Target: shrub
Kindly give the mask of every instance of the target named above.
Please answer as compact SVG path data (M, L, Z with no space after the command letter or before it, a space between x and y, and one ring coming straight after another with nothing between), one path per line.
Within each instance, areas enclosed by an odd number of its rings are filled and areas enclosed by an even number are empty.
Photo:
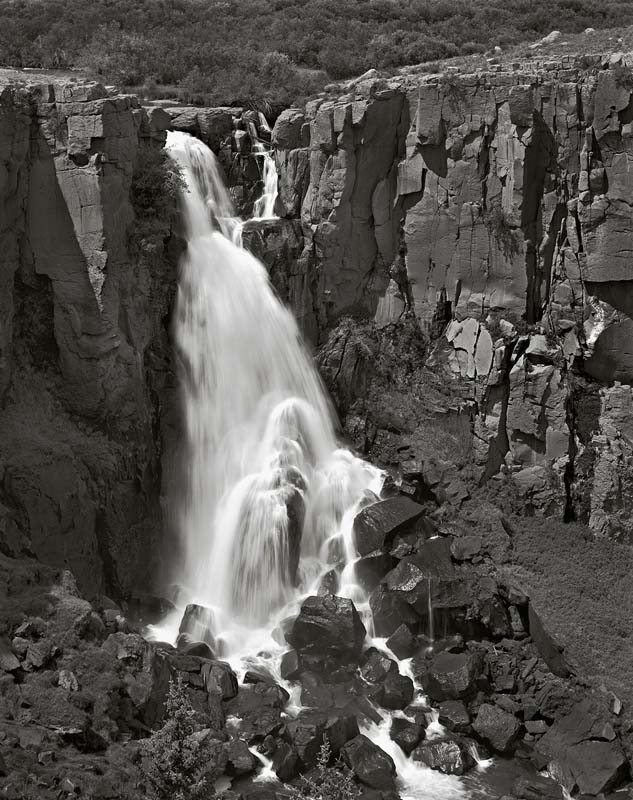
M213 789L209 789L205 775L209 768L210 754L209 748L205 744L205 731L197 732L194 720L196 713L189 700L182 680L179 676L177 682L170 681L166 707L166 721L162 728L151 735L142 745L143 760L142 765L143 774L153 796L159 800L207 800L214 796Z
M501 205L495 204L484 211L484 221L489 232L506 258L510 258L516 255L520 252L520 233L511 225L505 212Z
M130 242L132 250L139 247L141 241L148 238L165 237L177 216L180 191L185 185L178 167L164 150L150 146L142 148L139 152L133 175L130 196L136 219L130 232Z
M334 767L330 765L332 757L331 747L328 739L325 735L320 749L316 769L315 777L302 776L303 785L299 788L290 786L293 800L346 800L356 800L360 795L360 791L354 780L354 776L351 770L339 760Z

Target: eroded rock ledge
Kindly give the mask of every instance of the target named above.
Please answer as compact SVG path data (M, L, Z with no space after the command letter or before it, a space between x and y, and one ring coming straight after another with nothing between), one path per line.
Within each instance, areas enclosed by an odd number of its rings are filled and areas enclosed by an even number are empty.
M301 219L304 238L302 286L292 293L297 314L312 337L323 342L343 315L373 319L374 331L366 338L344 326L330 335L321 361L336 393L347 397L347 429L357 445L404 477L418 494L459 503L479 484L503 473L531 512L585 521L597 534L630 541L631 438L628 434L633 373L629 341L632 332L630 262L632 244L633 78L624 56L570 56L544 63L515 64L473 74L409 75L386 80L370 74L299 109L283 112L273 131L285 215ZM421 417L408 375L400 383L401 422L390 426L361 398L377 372L370 353L388 327L410 315L427 341L427 383L439 377L445 398ZM428 447L422 427L429 422L443 431L448 444ZM393 358L409 358L396 349Z

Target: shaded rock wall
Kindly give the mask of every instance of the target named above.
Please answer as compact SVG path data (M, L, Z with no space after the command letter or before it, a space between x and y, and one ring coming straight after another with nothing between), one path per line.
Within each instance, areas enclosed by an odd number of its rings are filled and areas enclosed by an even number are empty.
M17 555L31 552L50 563L71 568L85 591L128 594L141 584L147 586L156 567L156 546L161 534L160 494L161 414L169 406L171 367L166 324L175 286L175 271L164 245L170 232L157 220L155 238L137 241L134 256L129 247L135 224L131 195L133 174L143 148L163 147L165 121L141 108L135 97L109 97L100 85L58 84L4 88L0 97L1 196L0 327L0 550Z
M285 213L297 217L299 195L311 305L320 342L344 314L372 319L379 330L411 314L431 344L426 366L443 381L456 406L471 415L470 430L455 440L469 456L461 468L463 488L455 494L437 473L453 472L447 451L413 446L413 456L383 458L394 470L429 489L430 472L437 500L466 497L471 488L504 470L530 513L551 513L589 523L598 534L631 539L631 446L625 425L633 380L630 334L633 326L630 275L632 241L633 81L623 58L565 57L557 61L491 67L491 71L472 74L410 75L384 80L369 75L321 97L305 109L284 111L273 131ZM359 445L357 417L348 431ZM309 181L298 166L308 163Z

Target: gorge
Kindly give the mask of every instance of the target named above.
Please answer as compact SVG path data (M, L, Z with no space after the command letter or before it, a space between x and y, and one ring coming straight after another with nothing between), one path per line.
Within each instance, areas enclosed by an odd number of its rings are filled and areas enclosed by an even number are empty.
M284 796L284 787L315 766L324 734L368 797L533 797L598 796L628 785L633 745L630 683L631 374L628 258L631 248L633 82L625 55L492 64L487 71L428 74L411 67L388 79L373 71L279 115L272 130L253 109L146 105L92 83L6 85L0 97L2 219L0 409L0 784L5 797L141 797L139 742L162 724L169 679L182 679L211 749L208 779L231 778L234 797ZM321 383L298 333L315 349ZM256 781L261 759L276 782Z

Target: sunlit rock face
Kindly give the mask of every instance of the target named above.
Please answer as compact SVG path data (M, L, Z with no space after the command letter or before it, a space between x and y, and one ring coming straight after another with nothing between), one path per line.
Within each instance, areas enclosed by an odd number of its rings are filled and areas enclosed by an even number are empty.
M130 594L142 582L149 587L159 530L160 460L162 441L159 425L161 410L167 415L171 368L166 321L174 290L175 275L162 244L168 233L157 220L156 236L131 252L130 239L136 225L131 195L134 170L144 150L162 147L167 116L156 111L146 112L133 96L110 97L99 84L54 84L4 88L0 96L2 172L0 183L2 243L0 261L2 320L0 327L0 447L2 464L0 541L3 551L16 554L32 552L45 561L72 567L83 589L92 594L105 590Z
M618 510L623 504L604 472L618 468L629 486L628 447L617 428L633 382L631 275L633 175L631 72L623 58L566 56L558 61L520 63L476 73L410 74L388 79L372 77L349 83L308 104L303 115L297 109L286 112L272 132L280 178L287 216L297 217L296 194L303 194L301 218L306 245L303 263L319 341L347 313L372 319L380 331L409 314L414 316L424 337L431 341L427 367L444 382L456 405L473 417L470 434L443 426L452 445L432 451L409 432L408 465L380 440L367 445L367 417L351 415L346 425L357 441L399 472L422 475L437 488L437 472L448 472L454 485L451 451L459 443L465 456L458 470L466 489L451 493L460 501L471 486L505 470L528 506L541 512L582 519L602 534L630 539L633 529ZM441 478L436 495L446 499L448 484ZM309 161L308 187L298 165Z

